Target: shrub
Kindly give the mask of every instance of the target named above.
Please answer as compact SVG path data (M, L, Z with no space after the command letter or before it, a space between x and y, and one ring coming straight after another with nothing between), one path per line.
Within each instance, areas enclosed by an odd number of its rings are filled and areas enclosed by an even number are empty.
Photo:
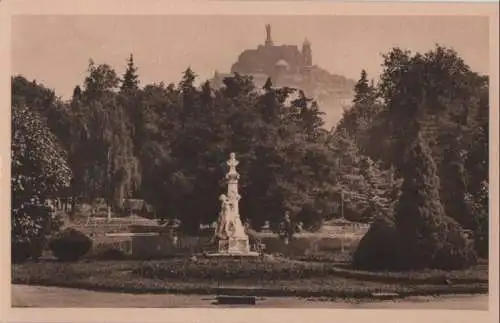
M40 258L43 252L46 242L44 237L40 238L32 238L28 241L18 241L12 242L11 249L11 261L14 263L21 263L26 261L29 259L36 261Z
M60 227L62 222L60 216L53 212L51 208L41 204L39 199L33 197L29 202L25 203L19 208L12 211L11 224L11 258L13 262L21 262L30 258L37 260L41 255L44 247L49 236Z
M356 251L353 256L352 266L358 269L373 270L395 270L412 269L417 267L412 260L407 258L410 253L404 248L405 244L392 219L386 217L377 219L360 242ZM449 270L460 268L467 268L477 263L477 257L474 250L474 243L472 239L468 239L463 233L461 226L451 218L445 216L436 233L438 237L438 242L429 257L427 267Z
M68 228L63 231L50 241L49 246L53 253L56 258L61 261L76 261L78 260L89 251L92 246L92 240L84 234L72 228Z
M386 216L376 219L359 243L352 260L352 266L356 268L370 270L395 269L402 269L405 263L404 256L405 254L402 247L398 231L393 220Z

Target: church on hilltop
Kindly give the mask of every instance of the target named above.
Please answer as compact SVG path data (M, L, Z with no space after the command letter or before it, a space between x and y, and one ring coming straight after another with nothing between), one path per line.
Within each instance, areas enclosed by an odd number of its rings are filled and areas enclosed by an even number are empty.
M252 76L255 86L262 87L270 76L274 86L281 87L287 86L302 89L310 97L314 98L325 113L325 126L332 127L340 118L344 108L350 105L353 97L354 81L340 75L334 75L324 69L313 64L313 56L311 43L306 37L300 50L298 45L278 45L274 43L271 33L271 27L268 23L266 27L266 38L264 44L260 44L257 48L244 50L239 56L237 61L232 65L230 73L224 74L216 71L211 82L216 89L223 85L223 78L237 74Z

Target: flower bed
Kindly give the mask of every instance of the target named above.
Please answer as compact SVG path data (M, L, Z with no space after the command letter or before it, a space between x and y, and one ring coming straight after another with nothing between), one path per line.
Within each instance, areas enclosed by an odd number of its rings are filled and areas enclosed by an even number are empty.
M335 274L335 267L328 264L303 262L288 260L265 259L261 258L251 259L235 259L231 258L225 259L210 258L193 261L188 258L181 258L168 261L157 261L147 263L133 270L133 274L141 277L163 279L180 279L219 280L252 279L258 281L307 279L307 278L331 276Z

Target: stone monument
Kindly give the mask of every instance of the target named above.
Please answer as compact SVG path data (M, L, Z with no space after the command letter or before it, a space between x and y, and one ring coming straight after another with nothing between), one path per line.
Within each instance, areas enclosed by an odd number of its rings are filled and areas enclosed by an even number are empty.
M219 199L221 203L221 209L214 236L218 249L217 253L223 255L252 255L257 253L250 251L249 238L241 221L239 211L239 201L241 197L238 192L238 181L240 176L235 167L240 163L236 159L235 153L231 153L227 163L229 170L225 177L227 184L227 195L222 194Z

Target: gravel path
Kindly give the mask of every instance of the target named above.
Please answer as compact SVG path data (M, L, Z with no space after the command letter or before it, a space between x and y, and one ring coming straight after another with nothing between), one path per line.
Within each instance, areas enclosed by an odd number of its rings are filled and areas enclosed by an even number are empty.
M26 285L12 285L11 294L12 307L43 307L62 308L67 307L108 308L126 307L147 308L198 307L222 307L216 304L215 296L205 295L141 294L129 294L123 293L101 292L67 288L34 286ZM473 310L488 310L488 295L454 295L452 296L442 296L437 298L427 297L415 297L393 301L382 301L360 302L341 300L336 301L319 299L309 299L289 297L274 297L258 298L256 307L281 308L369 308L374 309L378 308L391 309L450 309Z

